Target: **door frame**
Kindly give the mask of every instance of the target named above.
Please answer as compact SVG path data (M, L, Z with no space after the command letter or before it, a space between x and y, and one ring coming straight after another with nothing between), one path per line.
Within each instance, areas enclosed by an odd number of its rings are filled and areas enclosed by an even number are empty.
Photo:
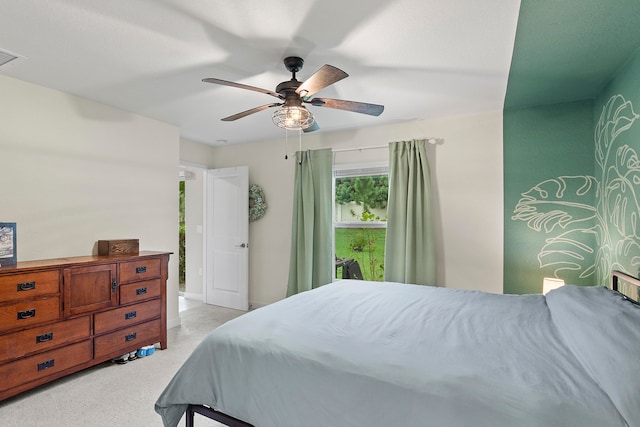
M185 180L185 224L187 236L187 240L185 245L186 257L186 275L187 287L183 295L185 299L204 301L204 290L205 286L204 277L204 254L206 242L204 238L205 192L205 178L206 170L211 168L205 165L181 161L180 166L179 180ZM193 216L189 213L190 208L201 211L200 212L194 225ZM188 176L187 171L194 172L194 177ZM198 182L199 184L196 189L191 185ZM193 282L199 282L199 286Z

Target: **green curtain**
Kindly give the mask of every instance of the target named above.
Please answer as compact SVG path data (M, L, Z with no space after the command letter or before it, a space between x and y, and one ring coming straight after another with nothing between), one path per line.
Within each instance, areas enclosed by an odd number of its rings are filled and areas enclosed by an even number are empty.
M287 297L331 282L334 262L332 255L332 155L330 148L320 150L309 150L296 153L296 166L294 186L294 199L292 221L292 230L291 251Z
M436 285L437 278L435 240L432 209L430 173L426 150L426 140L397 141L389 144L389 187L388 216L385 251L385 280L389 281L427 285Z

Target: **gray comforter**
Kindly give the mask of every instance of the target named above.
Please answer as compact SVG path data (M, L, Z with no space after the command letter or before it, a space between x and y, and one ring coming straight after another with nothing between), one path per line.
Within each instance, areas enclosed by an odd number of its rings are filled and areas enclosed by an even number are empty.
M259 427L398 426L482 426L607 427L640 425L640 310L607 288L566 286L546 295L502 295L404 284L343 280L284 300L246 314L217 328L197 347L157 400L156 408L166 426L176 426L189 403L206 405ZM621 315L631 326L615 328Z

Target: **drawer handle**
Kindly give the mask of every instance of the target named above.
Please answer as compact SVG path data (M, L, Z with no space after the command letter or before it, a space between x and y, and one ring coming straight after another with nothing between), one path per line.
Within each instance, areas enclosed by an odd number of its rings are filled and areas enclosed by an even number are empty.
M50 368L54 367L55 361L55 359L53 359L40 363L38 363L37 368L38 371L41 371Z
M137 312L136 311L132 311L132 312L125 313L125 320L128 320L136 317L137 316Z
M36 284L37 283L34 281L29 282L17 283L17 291L19 292L24 291L33 290L36 288Z
M36 336L36 343L43 343L49 341L51 341L53 338L53 332L49 332L41 335Z
M145 287L141 287L143 288L138 288L136 291L136 295L142 295L147 293L147 288Z
M136 334L135 332L127 335L126 335L125 339L127 342L132 341L136 339Z
M36 310L34 309L30 309L32 310L27 310L18 312L17 315L17 319L20 320L31 318L36 316Z
M145 273L146 271L146 266L139 266L141 267L136 267L136 274L138 274Z

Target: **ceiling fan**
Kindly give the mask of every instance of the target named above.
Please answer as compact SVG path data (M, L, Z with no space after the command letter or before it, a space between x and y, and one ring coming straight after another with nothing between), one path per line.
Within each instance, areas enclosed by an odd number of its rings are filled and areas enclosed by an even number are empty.
M319 129L311 112L301 104L305 103L318 107L324 107L349 111L376 116L380 115L384 109L383 105L372 104L345 100L324 98L311 98L315 93L332 84L347 77L347 73L331 65L324 65L305 81L301 82L296 79L296 73L301 70L304 62L302 58L296 57L288 57L283 60L286 69L292 73L291 80L279 83L274 91L214 78L206 78L202 80L204 82L246 89L270 95L283 101L263 105L220 119L224 121L233 121L269 108L281 106L281 108L273 113L273 122L280 127L287 129L301 129L305 132L310 132Z

